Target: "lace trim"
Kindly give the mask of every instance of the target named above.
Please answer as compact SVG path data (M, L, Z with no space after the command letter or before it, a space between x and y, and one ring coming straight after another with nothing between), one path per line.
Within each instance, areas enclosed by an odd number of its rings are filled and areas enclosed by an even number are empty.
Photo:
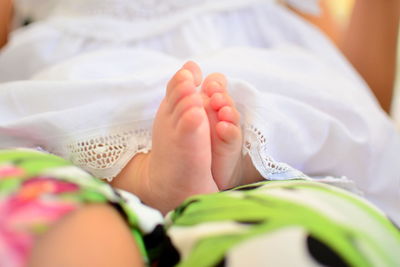
M70 138L63 146L63 153L73 164L86 170L97 177L106 179L110 182L120 172L134 155L138 153L148 153L151 149L151 134L150 130L144 129L128 129L118 128L104 134L87 134L77 138ZM249 153L254 165L263 177L270 180L303 179L311 179L301 172L293 168L287 164L275 161L267 152L267 142L261 131L252 125L245 129L244 153Z
M146 129L128 129L118 128L106 134L87 135L78 139L65 143L63 152L74 165L81 167L95 176L101 178L111 181L137 153L148 153L151 149L151 131ZM249 153L255 167L266 180L281 180L300 179L316 181L336 186L362 196L362 192L358 190L353 181L343 177L315 177L311 178L285 163L275 161L267 152L267 143L266 139L260 130L251 124L250 126L245 129L245 139L243 149L244 154ZM38 149L42 150L44 149L38 146Z
M249 154L252 160L254 165L259 172L265 179L270 180L277 180L300 179L304 179L309 180L310 178L298 170L297 170L285 163L275 161L272 157L268 155L267 148L267 143L266 139L260 130L253 125L249 125L245 130L244 153Z
M300 171L288 165L288 164L275 161L272 157L268 155L267 148L267 143L266 139L260 130L251 124L245 130L244 154L249 154L256 168L265 179L270 180L282 180L301 179L323 183L338 187L358 195L362 196L363 192L359 190L354 182L346 177L334 177L330 176L314 177L310 177L304 174Z
M151 131L144 129L115 129L108 133L84 136L65 143L63 147L68 159L75 165L80 167L86 170L95 176L110 181L120 172L134 155L138 153L148 153L151 149Z

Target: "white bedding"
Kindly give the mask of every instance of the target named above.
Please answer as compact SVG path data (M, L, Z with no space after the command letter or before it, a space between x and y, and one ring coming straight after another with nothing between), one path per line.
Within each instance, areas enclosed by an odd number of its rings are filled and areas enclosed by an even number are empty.
M379 107L368 88L333 45L316 29L273 1L237 1L238 5L234 8L225 1L209 1L193 0L177 12L198 12L195 18L181 15L179 23L169 20L171 12L151 17L137 17L132 21L106 14L84 15L80 13L58 14L43 19L29 27L16 32L8 46L0 53L0 79L19 81L0 84L0 147L20 146L39 147L68 159L99 177L114 177L135 153L151 150L151 123L158 105L164 94L166 82L186 59L195 59L207 74L216 71L225 73L229 78L229 89L242 114L246 142L250 145L248 149L255 165L266 178L293 176L292 169L279 169L264 164L274 159L279 162L285 162L311 176L346 176L354 181L370 200L382 208L396 221L400 223L400 166L399 162L400 138L392 122ZM169 21L169 27L156 26L161 21ZM218 2L218 9L209 4ZM178 2L169 0L166 5ZM117 32L126 32L121 37Z

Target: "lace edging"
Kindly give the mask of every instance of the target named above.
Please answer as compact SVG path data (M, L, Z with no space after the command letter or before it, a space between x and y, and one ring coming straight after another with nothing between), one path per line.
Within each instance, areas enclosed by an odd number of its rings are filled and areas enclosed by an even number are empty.
M151 149L151 134L150 130L144 129L132 129L119 127L111 130L103 134L87 134L79 136L79 138L69 138L63 146L62 153L68 159L75 165L89 172L93 175L100 178L105 179L110 182L126 165L133 157L136 153L148 153ZM285 163L275 161L267 152L267 142L261 131L252 125L245 129L244 152L249 154L255 167L265 179L274 180L301 179L310 179L309 177Z
M359 190L353 180L351 180L344 176L342 177L325 176L317 177L310 177L298 170L285 163L275 161L272 157L268 155L266 138L265 138L260 130L251 124L245 130L244 154L249 154L255 167L264 178L268 180L288 180L299 179L318 182L338 187L358 195L362 196L363 192Z
M281 180L300 179L304 179L308 180L311 179L300 171L292 167L285 163L275 161L272 157L268 155L267 150L267 144L266 139L260 130L251 124L250 126L246 127L245 130L244 153L248 153L252 160L254 165L259 172L265 179L272 180Z
M150 130L144 129L130 129L118 128L103 134L87 134L78 138L71 138L63 144L62 153L75 165L87 171L93 175L111 182L133 157L137 153L148 153L151 149L151 134Z

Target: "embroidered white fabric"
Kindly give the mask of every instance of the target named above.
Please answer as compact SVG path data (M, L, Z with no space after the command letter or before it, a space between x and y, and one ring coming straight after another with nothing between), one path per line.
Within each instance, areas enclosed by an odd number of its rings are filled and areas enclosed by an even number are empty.
M285 163L275 161L268 152L268 146L266 138L263 136L262 132L253 125L250 125L245 128L244 135L245 137L243 149L244 153L248 153L252 159L254 165L259 172L265 179L272 180L302 179L310 179L306 175Z
M244 132L245 138L243 148L243 154L248 153L251 157L254 165L261 175L267 180L287 180L300 179L319 182L335 186L343 189L358 195L362 196L365 194L356 186L355 182L344 176L340 177L326 176L318 176L310 177L298 170L285 163L275 161L268 152L268 143L265 137L259 129L252 125L249 125Z
M94 175L105 179L110 182L125 166L132 157L139 153L148 153L151 149L151 132L147 129L116 128L110 133L102 135L87 135L71 138L63 146L62 153L68 155L67 157L76 165L88 171ZM275 161L269 154L267 148L268 146L265 138L259 130L255 126L250 126L245 129L245 140L243 146L243 153L249 153L256 168L265 179L272 180L301 179L310 179L306 175L285 163Z
M151 149L151 132L147 129L130 129L126 127L123 128L119 127L106 134L101 135L97 134L69 138L63 145L61 153L67 155L73 164L82 168L88 171L95 176L103 178L110 182L125 166L137 153L148 153Z

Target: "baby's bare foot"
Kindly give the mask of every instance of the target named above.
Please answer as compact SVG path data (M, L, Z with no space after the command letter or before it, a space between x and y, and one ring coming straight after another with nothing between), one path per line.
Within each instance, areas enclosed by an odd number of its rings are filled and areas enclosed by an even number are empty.
M218 188L213 179L211 171L211 146L209 122L204 108L201 94L196 91L196 87L201 84L201 72L198 66L192 62L187 62L174 76L168 84L166 95L160 106L155 119L153 127L152 150L148 156L147 173L147 191L151 198L148 204L156 207L165 212L175 207L188 197L195 194L217 192Z
M241 152L242 146L242 132L240 126L240 117L239 113L235 107L233 101L226 90L227 84L226 78L221 74L215 73L208 76L205 80L202 86L202 92L205 99L205 107L210 124L211 136L212 158L212 175L219 189L223 190L240 184L242 172L242 156Z

